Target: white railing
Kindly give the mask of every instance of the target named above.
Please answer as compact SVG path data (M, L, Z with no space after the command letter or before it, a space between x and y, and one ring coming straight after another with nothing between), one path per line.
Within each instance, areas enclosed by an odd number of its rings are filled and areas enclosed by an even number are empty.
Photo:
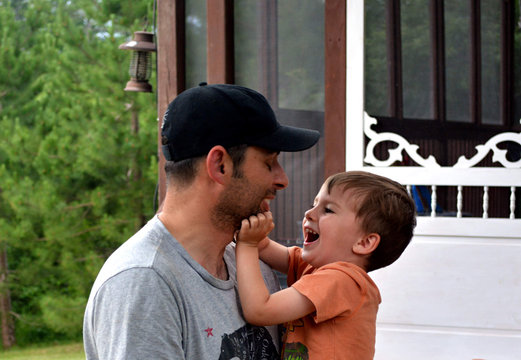
M521 145L521 133L506 132L493 136L485 144L476 146L476 154L468 160L465 156L460 156L454 167L441 167L433 155L423 157L418 153L419 147L415 144L411 144L408 140L397 134L388 132L378 133L371 128L378 123L376 119L364 112L364 134L368 139L362 169L391 178L407 186L410 194L416 185L429 188L428 199L431 217L437 217L438 199L438 187L456 187L456 211L453 217L460 218L465 216L463 207L465 187L478 187L482 189L482 213L480 217L484 219L489 219L490 189L494 187L508 188L508 198L504 202L508 208L508 219L514 220L516 209L516 188L521 187L521 159L512 161L507 158L507 151L499 148L498 144L505 142L511 142ZM389 150L385 160L381 160L376 157L374 151L378 144L392 141L396 146ZM504 167L473 167L491 153L493 162L500 163ZM419 166L390 166L403 160L403 154L407 154Z
M431 217L436 217L437 211L433 211L433 209L438 209L437 194L438 185L430 185L429 200L430 211L429 213ZM460 185L455 186L457 190L456 197L456 210L455 217L462 218L464 214L463 207L463 186ZM515 219L516 201L516 186L509 186L509 212L508 219ZM489 218L488 214L490 198L489 197L489 186L483 186L482 206L483 210L481 218ZM413 195L413 190L415 185L407 184L406 186L409 194Z

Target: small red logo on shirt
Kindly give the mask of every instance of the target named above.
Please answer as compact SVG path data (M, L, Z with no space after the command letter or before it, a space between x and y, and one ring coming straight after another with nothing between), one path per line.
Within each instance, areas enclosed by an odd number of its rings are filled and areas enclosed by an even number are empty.
M207 337L213 336L213 328L209 328L209 327L203 331L207 332Z

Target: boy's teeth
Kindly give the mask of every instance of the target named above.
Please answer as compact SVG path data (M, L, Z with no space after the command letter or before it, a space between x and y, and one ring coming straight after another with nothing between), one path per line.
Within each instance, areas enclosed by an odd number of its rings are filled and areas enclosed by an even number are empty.
M309 244L319 239L319 234L313 230L309 228L306 228L305 231L306 234L305 239L305 243Z

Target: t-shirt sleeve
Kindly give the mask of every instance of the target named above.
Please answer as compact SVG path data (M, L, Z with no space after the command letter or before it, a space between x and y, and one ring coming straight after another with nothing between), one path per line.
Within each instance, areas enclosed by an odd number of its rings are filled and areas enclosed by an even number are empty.
M291 286L307 298L314 304L316 311L314 318L315 322L319 323L341 315L342 316L350 317L359 310L367 294L367 287L362 276L353 270L346 269L330 264L318 269L311 274L304 275Z
M172 292L161 277L152 269L139 268L127 270L109 279L99 290L94 300L94 305L92 309L92 330L91 335L95 337L96 349L89 349L97 352L97 358L110 360L127 359L184 359L184 354L182 346L182 332L177 305L172 299Z
M302 249L296 246L288 247L289 261L287 277L287 285L290 286L296 282L304 272L307 268L308 269L312 268L306 263L302 259Z

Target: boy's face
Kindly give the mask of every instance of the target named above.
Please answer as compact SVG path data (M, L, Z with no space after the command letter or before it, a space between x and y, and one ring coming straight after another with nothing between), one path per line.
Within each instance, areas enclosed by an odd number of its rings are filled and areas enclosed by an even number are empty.
M306 211L303 221L303 230L304 240L302 257L304 261L317 268L330 263L338 261L345 261L363 267L364 260L360 255L353 253L353 246L364 237L364 233L361 228L360 223L353 208L354 200L351 196L350 189L344 192L338 187L334 187L328 195L327 186L323 185L316 197L312 208Z

